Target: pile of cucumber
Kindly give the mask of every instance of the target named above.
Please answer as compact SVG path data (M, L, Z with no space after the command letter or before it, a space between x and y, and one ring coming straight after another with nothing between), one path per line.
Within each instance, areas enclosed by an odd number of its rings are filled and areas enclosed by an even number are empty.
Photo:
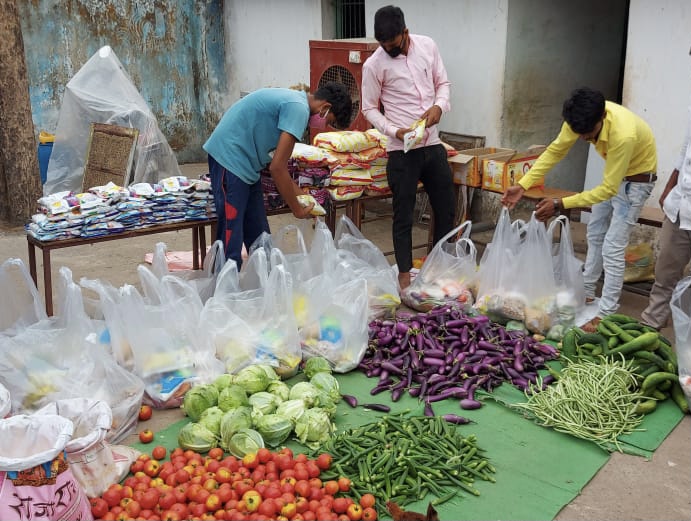
M563 337L560 353L562 363L566 364L580 360L596 361L603 358L622 358L633 361L632 370L638 377L640 394L642 398L637 407L637 412L644 414L654 411L659 401L671 398L685 414L689 412L689 406L679 382L676 355L670 342L656 330L639 322L635 318L622 314L612 314L603 318L598 325L596 333L587 333L577 327L569 329Z

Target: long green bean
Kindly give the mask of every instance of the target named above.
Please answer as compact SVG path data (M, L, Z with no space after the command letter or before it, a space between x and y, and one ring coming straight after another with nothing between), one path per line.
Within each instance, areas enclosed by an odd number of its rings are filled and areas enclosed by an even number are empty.
M596 362L584 360L570 364L562 370L559 380L541 392L541 381L532 389L526 391L527 402L514 404L512 407L523 411L542 425L606 446L612 444L621 451L618 437L633 431L640 425L643 416L635 412L640 395L636 392L637 380L631 370L633 362L622 360L602 359Z

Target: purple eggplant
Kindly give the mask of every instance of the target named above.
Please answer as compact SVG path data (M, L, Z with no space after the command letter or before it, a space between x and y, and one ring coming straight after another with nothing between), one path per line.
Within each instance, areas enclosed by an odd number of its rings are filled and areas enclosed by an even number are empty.
M362 407L366 409L372 410L380 412L390 412L390 407L386 405L382 404L373 403L369 403L367 404L363 404Z
M353 408L357 407L358 403L358 402L357 398L351 395L348 395L344 394L342 395L341 395L343 399L349 406Z
M470 420L462 416L457 415L453 414L446 414L441 417L445 420L450 423L458 425L461 424L466 424L470 423Z

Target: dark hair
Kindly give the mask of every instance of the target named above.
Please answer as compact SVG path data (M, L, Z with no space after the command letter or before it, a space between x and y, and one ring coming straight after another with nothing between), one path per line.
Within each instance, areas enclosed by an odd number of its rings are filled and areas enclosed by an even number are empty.
M379 42L385 42L391 40L400 34L402 34L406 27L403 11L398 7L390 5L381 8L376 11L374 19L374 31L375 39Z
M576 134L586 134L592 131L603 116L605 112L605 100L603 94L599 91L586 87L574 90L571 94L570 98L565 101L563 105L562 116Z
M314 95L315 99L325 100L331 104L330 111L335 115L337 124L339 128L344 129L350 126L352 114L352 100L345 85L335 82L329 82L318 88Z

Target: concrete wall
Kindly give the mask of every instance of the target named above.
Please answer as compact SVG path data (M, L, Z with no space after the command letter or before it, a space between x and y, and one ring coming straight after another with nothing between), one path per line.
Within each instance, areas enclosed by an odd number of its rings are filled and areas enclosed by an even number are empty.
M686 129L689 105L691 101L691 57L689 53L691 46L691 3L687 0L659 0L652 2L645 0L631 0L623 95L624 104L643 117L650 125L656 138L658 154L658 172L659 178L654 191L648 202L648 206L657 206L659 197L669 176L675 167Z
M288 87L301 84L309 85L309 39L323 39L321 0L292 0L288 2L277 2L273 0L226 0L224 14L227 38L226 49L226 64L228 72L228 82L225 91L225 107L229 106L244 93L265 87Z
M548 144L558 133L562 123L561 111L563 102L574 88L588 86L601 90L607 99L618 100L626 30L627 0L614 0L603 2L596 0L583 0L579 2L555 2L551 0L523 0L509 2L509 9L505 68L501 143L521 151L532 144ZM546 176L546 185L577 191L583 189L588 148L587 144L578 142L566 157Z
M43 130L54 132L66 83L101 46L110 45L156 116L160 127L181 162L206 160L201 145L215 125L223 109L219 96L225 90L224 47L222 0L206 0L159 2L152 0L34 0L30 2L18 2L28 71L33 118L36 132Z

